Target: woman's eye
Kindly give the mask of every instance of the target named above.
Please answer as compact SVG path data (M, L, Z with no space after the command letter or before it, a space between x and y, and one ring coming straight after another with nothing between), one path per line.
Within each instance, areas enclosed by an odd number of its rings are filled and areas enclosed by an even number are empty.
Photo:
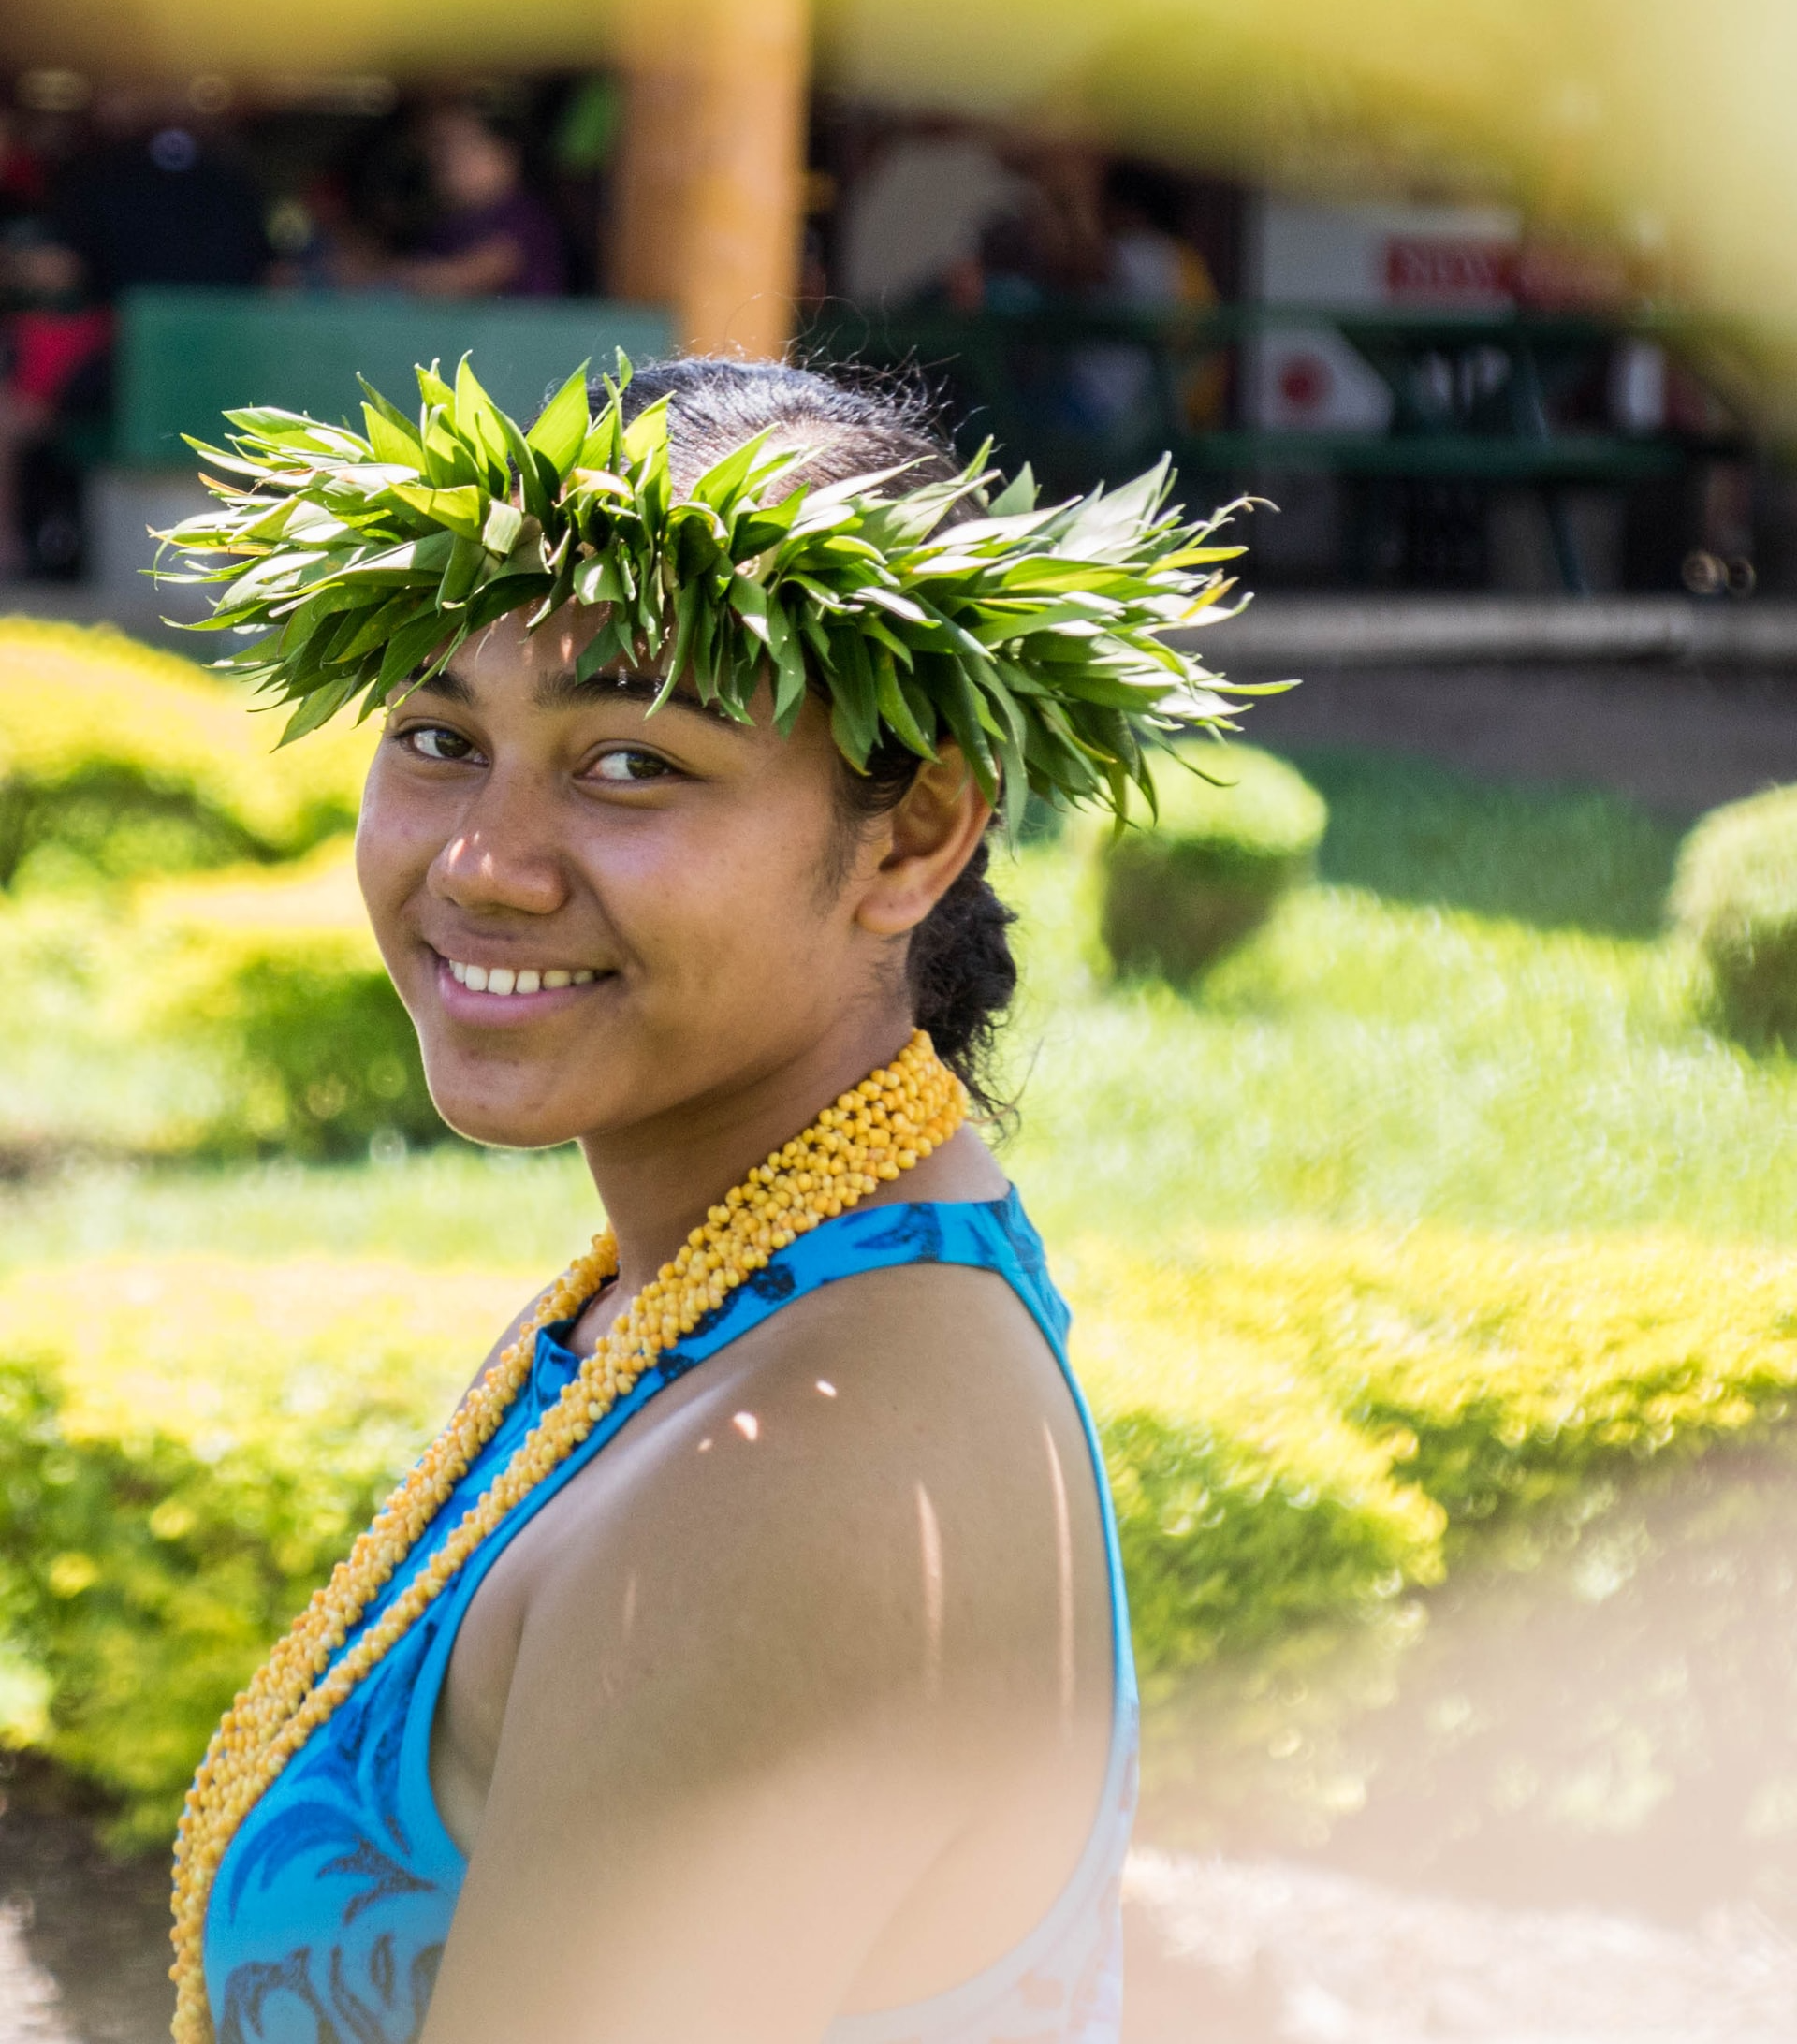
M592 777L612 783L636 783L667 777L672 771L665 760L651 752L633 748L621 748L601 755L589 770Z
M475 750L472 742L460 734L446 727L415 727L403 735L406 744L423 757L436 761L458 762L469 758Z

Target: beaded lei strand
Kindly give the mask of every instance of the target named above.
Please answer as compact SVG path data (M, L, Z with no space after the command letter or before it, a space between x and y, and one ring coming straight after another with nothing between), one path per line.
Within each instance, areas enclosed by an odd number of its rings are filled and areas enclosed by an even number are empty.
M174 1857L175 2044L211 2044L212 2033L203 1975L203 1931L212 1880L237 1828L290 1759L411 1626L508 1512L573 1452L651 1365L779 1248L898 1176L951 1137L966 1115L967 1092L919 1029L890 1066L877 1070L733 1189L629 1306L435 1555L328 1675L330 1661L493 1434L532 1371L537 1332L577 1311L617 1270L616 1240L607 1228L543 1296L522 1333L491 1365L225 1716L187 1796Z

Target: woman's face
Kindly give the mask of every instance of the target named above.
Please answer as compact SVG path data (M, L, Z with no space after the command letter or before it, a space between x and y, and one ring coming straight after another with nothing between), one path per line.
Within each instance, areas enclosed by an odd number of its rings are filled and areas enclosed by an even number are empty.
M358 873L384 957L418 1031L432 1095L450 1126L477 1140L528 1147L624 1130L773 1074L881 1005L904 1023L903 936L946 883L930 880L906 897L889 832L845 845L836 810L837 760L824 710L810 701L789 739L765 721L740 726L680 695L648 717L649 683L574 679L574 662L589 628L574 613L527 635L516 617L500 621L392 711L369 778L357 842Z

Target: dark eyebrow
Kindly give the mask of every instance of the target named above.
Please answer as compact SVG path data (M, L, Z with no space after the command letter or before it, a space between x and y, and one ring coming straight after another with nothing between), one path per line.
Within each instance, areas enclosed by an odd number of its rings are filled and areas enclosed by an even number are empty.
M465 680L446 669L427 679L414 682L406 692L406 695L429 692L444 700L465 708L473 706L473 694Z
M582 681L570 667L539 677L533 697L537 708L549 711L620 698L650 704L660 694L665 683L660 677L631 674L618 675L595 675ZM705 705L690 688L682 684L668 697L665 707L684 709L725 722L732 722L717 705Z

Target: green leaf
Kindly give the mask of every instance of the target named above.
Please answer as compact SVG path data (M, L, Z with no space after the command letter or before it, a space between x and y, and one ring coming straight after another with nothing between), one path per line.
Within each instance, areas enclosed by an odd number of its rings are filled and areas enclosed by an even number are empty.
M1000 789L997 764L982 726L978 698L960 660L952 655L928 655L918 662L918 683L926 687L974 774L976 781L988 801L996 802Z
M660 708L686 673L705 592L699 584L689 584L679 591L674 606L675 632L663 683L651 708Z
M1015 476L990 504L987 514L995 519L1033 511L1036 505L1038 489L1030 463L1025 462Z
M339 572L339 579L347 583L389 583L422 586L437 582L448 559L455 535L441 530L380 552Z
M357 632L341 649L340 657L345 659L360 656L386 643L416 607L418 597L412 591L402 591L369 606Z
M856 770L864 770L870 752L878 737L879 707L871 664L865 639L852 627L839 629L830 635L831 654L832 730L840 749Z
M934 759L936 749L932 737L927 735L900 682L900 678L889 655L876 663L876 690L879 710L886 724L909 749L924 759Z
M770 639L775 665L775 721L783 735L789 736L809 691L807 674L799 634L789 621L782 605L776 599L770 606L768 615Z
M385 400L381 400L382 410L373 402L364 402L363 413L370 445L378 460L422 471L424 460L423 448L412 428Z
M1083 701L1127 711L1147 712L1164 692L1164 683L1145 684L1128 681L1096 667L1071 664L1057 673L1057 682L1063 693Z
M756 461L769 436L767 431L736 446L694 482L689 493L692 499L722 510L738 491Z
M634 578L630 577L628 562L618 554L606 552L585 559L575 571L574 594L584 605L627 604L635 595Z
M649 461L656 453L665 453L667 438L667 416L669 400L664 397L646 408L623 431L623 446L626 457L633 468Z
M432 488L426 485L395 484L392 494L455 535L478 542L482 533L489 501L487 493L472 483L455 488Z
M553 578L546 573L528 572L520 574L501 574L480 586L467 601L461 616L470 636L513 611L527 609L550 591Z
M448 633L451 625L433 607L397 630L388 642L379 669L378 685L385 691L405 679Z
M284 729L277 750L320 727L350 700L361 685L358 678L353 677L321 685L303 697Z
M302 452L315 452L341 459L354 459L358 451L366 456L368 445L347 430L312 419L309 416L273 407L249 407L225 411L223 416L245 437L263 441L272 447Z
M452 416L460 436L480 447L486 455L491 486L498 490L505 486L509 450L499 410L476 379L466 353L459 363Z
M589 363L585 362L566 380L525 435L526 445L543 455L562 479L572 470L589 429L587 381Z
M599 629L576 658L576 679L586 681L614 660L627 661L632 650L627 632L618 616L612 615Z
M508 502L495 498L489 506L480 534L481 542L486 550L502 558L509 556L517 546L522 531L523 514Z
M460 606L474 590L483 563L489 557L479 538L457 535L437 592L437 601L440 607L449 610Z
M727 599L731 607L741 620L746 630L771 650L772 641L769 620L770 608L767 591L750 577L733 574L729 578Z
M518 424L503 412L497 415L509 457L519 479L525 511L548 530L560 480L547 458L529 445Z

